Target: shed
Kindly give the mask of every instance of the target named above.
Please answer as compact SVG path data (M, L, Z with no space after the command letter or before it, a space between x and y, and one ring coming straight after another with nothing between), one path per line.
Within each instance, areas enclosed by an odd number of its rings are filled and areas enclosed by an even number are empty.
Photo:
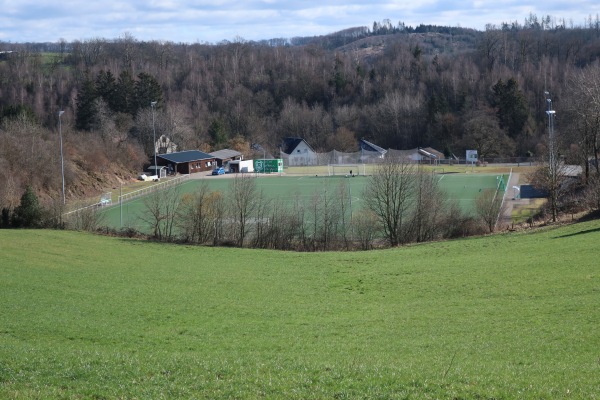
M245 173L254 172L254 161L252 160L236 160L229 162L229 171L232 173Z
M215 158L209 154L196 150L190 150L188 151L176 152L172 153L157 155L157 164L160 165L167 166L171 172L172 171L182 174L188 174L205 171L211 171L215 165Z
M229 162L238 160L243 160L243 155L239 151L228 149L224 149L208 153L208 154L214 157L216 162L218 166L226 167L229 163Z
M146 169L151 176L155 176L159 178L163 178L166 177L167 173L167 167L165 166L157 166L151 165Z

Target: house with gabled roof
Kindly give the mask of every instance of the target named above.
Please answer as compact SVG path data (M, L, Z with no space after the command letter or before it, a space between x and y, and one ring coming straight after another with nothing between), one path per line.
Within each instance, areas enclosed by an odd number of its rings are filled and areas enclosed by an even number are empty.
M203 152L196 150L188 150L179 152L157 155L157 164L160 166L166 166L171 173L175 172L181 174L188 174L205 171L211 171L216 164L215 157Z
M359 144L361 155L360 157L362 162L367 162L374 159L383 159L388 151L381 147L374 144L363 138L359 140Z
M304 139L300 138L289 137L284 139L280 147L280 158L287 162L287 166L297 166L316 165L317 159L317 154L312 148Z

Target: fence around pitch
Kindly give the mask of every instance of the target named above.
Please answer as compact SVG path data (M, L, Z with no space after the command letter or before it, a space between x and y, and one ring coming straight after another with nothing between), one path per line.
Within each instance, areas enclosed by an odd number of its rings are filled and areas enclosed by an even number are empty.
M71 215L91 209L96 209L113 206L121 202L125 202L145 195L169 187L177 185L185 180L189 179L190 175L188 174L183 175L171 179L163 181L151 186L118 196L118 200L117 203L102 200L89 203L89 202L85 205L80 204L70 211L63 213L61 217L67 217Z
M281 156L285 167L313 167L317 166L363 164L380 164L385 162L385 160L391 158L404 159L410 162L428 165L469 165L471 162L464 158L432 159L422 158L418 159L414 159L415 153L412 151L406 151L389 149L385 155L375 152L366 151L349 153L340 152L335 150L324 153L312 153L312 155L305 154L304 157L282 153ZM481 158L478 160L479 164L514 164L518 166L534 165L538 160L533 157L499 157L497 158ZM293 160L290 156L294 156Z
M90 200L79 201L75 205L71 205L72 210L65 212L61 214L63 218L89 209L93 209L105 207L112 205L111 196L111 192L107 192L102 195L98 201Z
M134 191L118 196L117 204L124 202L132 200L163 189L170 187L175 186L190 178L189 174L184 174L171 179L163 181L151 186Z

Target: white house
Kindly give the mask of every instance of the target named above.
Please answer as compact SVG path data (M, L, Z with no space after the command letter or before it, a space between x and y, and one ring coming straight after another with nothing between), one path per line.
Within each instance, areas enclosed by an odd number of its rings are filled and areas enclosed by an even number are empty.
M301 138L285 138L280 148L280 154L282 159L287 162L287 166L299 166L316 165L317 161L317 154L305 140Z

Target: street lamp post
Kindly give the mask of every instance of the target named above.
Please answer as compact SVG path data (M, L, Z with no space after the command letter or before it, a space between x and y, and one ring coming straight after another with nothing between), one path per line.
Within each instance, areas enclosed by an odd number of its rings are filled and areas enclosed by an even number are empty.
M62 110L58 112L59 126L60 149L61 161L61 165L62 185L62 189L63 205L67 204L66 203L65 190L64 163L63 150L62 133L61 116L65 113Z
M153 133L153 137L154 157L154 162L155 172L157 175L160 180L160 175L159 175L157 166L156 145L156 141L155 120L155 107L157 103L158 102L155 101L151 102L152 113Z
M549 157L550 171L554 174L555 162L555 158L554 127L553 121L555 114L555 110L552 109L552 101L549 96L549 92L545 92L546 97L546 101L548 106L548 108L546 112L548 116L549 130Z
M549 175L548 189L552 214L552 220L555 222L557 218L558 205L558 200L560 193L561 169L560 160L557 153L558 149L554 132L554 119L556 115L555 111L552 108L552 102L548 92L545 91L548 108L546 112L548 116L549 132Z

